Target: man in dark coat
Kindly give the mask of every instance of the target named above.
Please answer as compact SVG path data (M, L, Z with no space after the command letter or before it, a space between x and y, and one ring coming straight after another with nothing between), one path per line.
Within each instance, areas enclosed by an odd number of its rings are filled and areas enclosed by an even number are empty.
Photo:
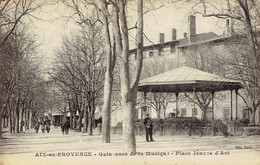
M150 141L154 141L152 137L153 126L151 118L150 119L149 114L147 114L145 120L144 118L144 123L146 130L146 141L149 142L149 137L150 139Z
M62 133L64 136L64 123L62 123L61 126Z
M64 126L64 130L67 135L69 132L70 123L68 119L65 121L63 128Z
M46 130L48 134L50 131L50 126L51 124L49 119L47 117L46 122Z
M35 126L36 133L38 133L40 125L39 121L36 121Z
M43 119L41 122L41 128L43 134L45 131L45 127L46 123Z

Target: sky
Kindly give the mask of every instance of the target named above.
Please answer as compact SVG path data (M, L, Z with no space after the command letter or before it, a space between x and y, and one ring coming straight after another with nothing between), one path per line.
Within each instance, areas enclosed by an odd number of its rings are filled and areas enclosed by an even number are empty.
M31 25L34 32L38 38L38 42L43 43L39 48L39 54L43 55L43 60L44 66L48 67L52 66L54 57L55 50L56 50L61 46L62 36L70 35L74 32L75 34L75 23L72 19L69 21L62 16L65 15L70 15L69 10L59 1L46 5L40 10L34 14L40 19L34 19ZM188 26L188 17L191 13L191 6L187 5L175 4L169 4L156 10L151 11L144 15L144 33L149 39L152 43L145 39L145 46L154 43L158 43L159 39L159 33L165 33L165 40L166 42L171 40L171 34L172 28L177 28L177 39L183 38L183 33L187 32ZM206 18L196 14L196 33L213 32L219 35L223 34L224 28L223 20L222 22L215 18ZM135 35L132 31L130 37L130 48L134 48L134 41L133 39ZM129 28L135 24L135 21L129 21ZM135 9L133 6L132 11L128 10L132 13Z

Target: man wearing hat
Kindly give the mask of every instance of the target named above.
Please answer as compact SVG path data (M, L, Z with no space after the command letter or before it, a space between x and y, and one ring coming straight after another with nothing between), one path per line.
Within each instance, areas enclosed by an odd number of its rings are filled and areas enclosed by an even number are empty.
M149 138L150 136L150 141L154 141L152 137L152 134L153 126L151 118L150 119L149 114L146 114L146 118L144 120L144 124L146 128L146 141L149 142Z

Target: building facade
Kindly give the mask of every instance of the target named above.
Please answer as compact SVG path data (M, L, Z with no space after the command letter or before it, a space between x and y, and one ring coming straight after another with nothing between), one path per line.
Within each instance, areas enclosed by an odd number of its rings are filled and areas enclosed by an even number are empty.
M166 59L166 61L172 61L174 66L173 67L178 67L185 66L189 65L193 57L201 54L205 57L198 57L199 61L204 61L204 67L214 67L214 74L221 75L225 76L223 72L223 68L216 61L214 65L208 61L214 61L214 60L218 54L227 54L224 48L227 44L234 42L233 37L230 29L229 20L227 20L227 25L225 34L219 36L212 32L197 34L196 31L196 17L192 15L188 17L189 21L189 25L187 33L183 33L183 38L179 39L176 38L177 34L177 30L173 27L171 35L172 41L164 41L165 34L160 32L159 37L159 43L145 46L143 50L144 65L148 64L155 61L159 66L160 59ZM214 104L214 119L230 120L231 119L249 119L249 111L246 107L244 102L242 98L236 96L236 92L234 90L232 91L217 92L218 97ZM202 119L203 113L200 107L194 103L185 100L185 96L180 102L178 111L176 111L176 98L172 97L168 102L167 107L165 111L160 112L159 116L162 118L169 117L196 117ZM158 117L158 114L151 104L146 103L145 108L138 107L137 114L138 118L143 118L145 113L150 113L153 118ZM206 113L206 118L211 120L212 112L212 106L211 102ZM131 61L134 62L136 59L136 49L130 50ZM256 123L260 122L259 109L256 113ZM232 112L232 108L237 107L237 113L234 109ZM146 78L148 76L142 76L142 78ZM204 69L199 66L198 69ZM238 103L236 106L236 98Z

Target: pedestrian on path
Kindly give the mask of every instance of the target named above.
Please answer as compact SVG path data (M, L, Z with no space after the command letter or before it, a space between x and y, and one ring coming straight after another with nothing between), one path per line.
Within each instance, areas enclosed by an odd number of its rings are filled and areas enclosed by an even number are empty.
M61 126L62 133L64 136L64 123L62 123Z
M42 120L41 125L42 134L43 133L45 133L45 126L46 124L44 120Z
M147 114L145 120L144 118L144 123L146 130L146 141L149 142L149 139L150 137L150 141L154 141L152 137L153 131L153 126L151 118L150 119L149 114Z
M64 128L65 134L69 134L70 123L68 119L67 118L64 124Z
M37 120L35 124L35 128L37 134L38 133L40 125L40 122Z
M48 134L50 131L50 124L51 126L50 121L47 117L46 124L46 130Z

